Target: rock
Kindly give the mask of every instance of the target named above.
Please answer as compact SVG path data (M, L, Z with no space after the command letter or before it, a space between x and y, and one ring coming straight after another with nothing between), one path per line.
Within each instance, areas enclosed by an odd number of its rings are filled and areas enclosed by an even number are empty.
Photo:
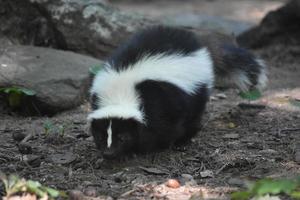
M184 180L189 181L193 179L193 176L189 174L182 174L181 176Z
M210 170L206 170L201 172L200 173L201 178L210 178L214 176L213 172Z
M53 154L49 156L52 162L56 164L68 164L76 160L76 155L70 152L67 152L63 153Z
M300 163L300 149L297 149L295 153L295 160L299 165Z
M222 99L226 99L227 97L227 95L223 93L219 93L215 95L217 98Z
M279 153L275 150L271 149L263 149L265 150L260 150L259 153L266 154L277 154Z
M71 0L73 1L57 0L53 1L43 0L26 0L22 1L16 0L2 0L0 3L0 17L1 27L0 34L9 37L16 44L31 45L49 47L77 52L94 56L100 58L106 57L118 44L138 29L152 23L151 21L136 15L125 14L114 8L102 0L80 1Z
M32 167L39 167L41 165L41 161L42 157L39 155L29 155L25 157L24 155L24 161L29 165Z
M143 167L140 166L139 168L146 172L146 173L156 175L164 175L168 174L168 173L157 168L153 168L149 167L151 168Z
M36 5L32 4L29 0L20 1L16 0L0 0L0 20L1 24L0 35L0 44L6 45L10 45L15 44L15 45L24 44L29 45L44 46L62 49L66 49L66 45L63 39L62 35L53 25L46 15L42 15L41 12Z
M272 44L296 45L300 45L300 28L299 24L300 18L300 1L298 0L287 1L287 4L275 11L269 12L263 19L259 26L253 28L245 32L238 36L237 40L240 45L245 47L252 48L258 48Z
M180 183L175 179L170 179L166 182L166 186L171 188L175 188L173 189L178 188L180 187Z
M223 33L228 34L232 34L237 35L253 27L253 24L246 22L237 21L231 20L216 16L203 15L199 14L176 14L178 15L173 15L169 16L162 20L162 23L167 25L178 26L190 27L197 28L206 29Z
M12 46L8 47L0 47L0 63L5 64L5 68L0 66L0 88L11 87L23 87L35 91L36 95L32 98L30 97L23 99L23 107L28 113L44 114L51 115L63 110L73 108L81 104L87 95L89 83L89 67L101 64L101 61L96 59L70 52L44 48L27 46Z
M228 182L228 184L232 186L243 187L245 186L245 182L242 180L238 178L229 178L227 182Z
M91 197L96 197L97 193L96 189L93 187L89 187L85 189L84 192L85 195Z
M15 130L12 135L12 137L15 141L19 142L23 140L26 136L26 132L25 134L23 130Z
M227 134L226 133L223 137L223 138L228 139L238 139L239 138L239 134L231 133Z
M16 146L18 146L18 149L21 154L28 154L32 153L32 148L30 144L26 143L20 143Z

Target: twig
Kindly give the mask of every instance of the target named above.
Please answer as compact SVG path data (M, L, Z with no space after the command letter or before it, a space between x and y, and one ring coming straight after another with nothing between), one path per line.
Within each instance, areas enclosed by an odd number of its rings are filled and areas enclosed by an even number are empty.
M225 163L221 168L217 170L215 174L217 175L221 172L228 166L231 164L229 163Z
M243 109L264 109L267 107L264 105L260 104L246 103L239 103L238 106L239 107Z
M21 142L21 143L25 143L30 140L33 136L35 134L31 133L27 135Z
M280 129L279 132L280 133L288 131L299 131L300 129L300 128L289 128L285 129Z
M131 189L133 190L130 190L122 194L121 193L121 197L126 197L130 195L135 192L136 192L136 189Z

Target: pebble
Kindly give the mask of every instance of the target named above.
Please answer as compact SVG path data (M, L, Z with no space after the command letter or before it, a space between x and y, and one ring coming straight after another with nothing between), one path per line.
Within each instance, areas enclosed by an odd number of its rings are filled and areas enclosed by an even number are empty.
M215 95L217 98L222 99L226 99L228 97L223 93L219 93Z
M14 133L13 131L12 137L15 141L19 142L23 140L26 136L27 135L23 132L21 131L15 131Z
M300 149L298 149L295 153L295 160L299 165L300 163Z
M171 188L179 188L180 187L180 183L175 179L169 179L166 184L166 186L170 187Z
M271 149L266 149L259 151L259 153L266 154L275 154L279 153L275 150Z
M69 200L80 200L84 199L84 196L82 192L77 190L73 190L69 192Z
M193 176L189 174L182 174L181 176L184 180L188 181L193 180Z
M214 176L212 171L210 170L207 170L200 172L200 176L203 178L210 178Z
M39 167L41 164L41 156L37 155L27 155L23 157L23 158L26 163L32 167Z
M89 187L85 189L84 192L85 195L91 197L96 197L97 193L95 188L93 187Z
M223 137L223 138L228 139L238 139L239 138L239 134L233 133L228 133L230 134L225 134Z
M100 169L102 164L104 160L103 158L100 158L96 160L94 167L96 169Z
M32 152L32 148L30 144L26 143L19 143L18 146L19 152L22 154L31 154Z
M211 101L217 101L218 99L216 97L212 96L210 98Z
M236 186L241 187L245 186L245 185L244 181L238 178L230 178L230 180L229 178L227 182L229 182L227 183L233 186Z

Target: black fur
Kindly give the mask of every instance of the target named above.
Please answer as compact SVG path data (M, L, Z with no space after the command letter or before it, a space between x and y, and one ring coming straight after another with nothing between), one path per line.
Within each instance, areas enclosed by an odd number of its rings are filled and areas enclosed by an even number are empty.
M123 119L119 118L107 119L94 119L91 123L91 130L98 148L101 149L105 157L110 158L114 158L126 153L133 152L149 152L154 151L168 147L173 144L179 144L187 141L197 133L201 117L205 109L205 106L209 98L210 91L205 84L199 85L195 94L189 94L173 84L167 82L151 80L146 80L137 84L135 88L141 100L140 110L145 114L145 124L138 122L133 119ZM184 56L203 48L201 39L196 37L193 33L180 29L157 26L146 29L136 34L124 44L117 49L108 60L110 64L115 70L120 72L138 62L141 57L145 55L149 55L162 54L166 55L179 53ZM246 74L254 85L256 85L261 66L255 61L255 57L247 51L238 47L233 43L219 43L213 46L205 45L210 51L214 64L215 75L220 77L227 76L233 71L240 70ZM107 148L107 129L109 125L109 120L112 120L112 147ZM96 94L92 94L91 102L93 110L101 109L98 105L99 99Z
M135 64L142 56L147 55L165 54L166 55L179 53L185 55L193 52L201 48L201 46L195 35L192 33L184 30L173 28L161 26L156 26L141 31L136 34L132 37L126 42L117 49L108 60L109 63L118 70L129 67L131 65Z

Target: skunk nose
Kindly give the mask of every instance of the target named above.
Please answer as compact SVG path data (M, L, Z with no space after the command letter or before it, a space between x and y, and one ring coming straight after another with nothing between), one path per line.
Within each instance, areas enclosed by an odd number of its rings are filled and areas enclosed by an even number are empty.
M113 159L117 157L116 151L115 151L112 149L106 149L105 151L104 149L103 156L105 159Z

